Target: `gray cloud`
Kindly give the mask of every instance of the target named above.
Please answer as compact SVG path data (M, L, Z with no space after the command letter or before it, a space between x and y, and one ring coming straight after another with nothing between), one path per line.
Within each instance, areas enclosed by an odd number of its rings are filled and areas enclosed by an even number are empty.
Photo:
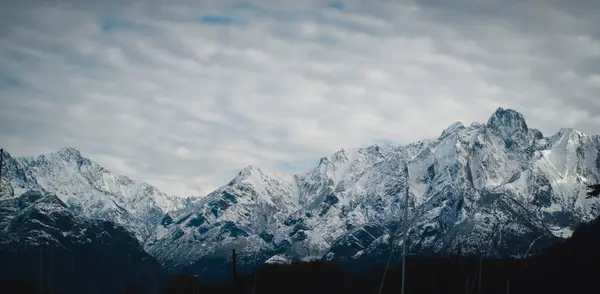
M318 158L342 147L362 146L382 141L402 143L438 136L444 128L456 121L485 121L498 106L513 108L523 113L531 126L550 134L562 127L573 127L589 133L598 133L600 107L600 8L596 1L501 1L497 0L479 1L342 1L340 6L316 1L254 1L250 4L229 0L225 1L120 2L114 1L25 1L0 4L0 143L14 155L33 155L71 145L112 170L146 181L171 194L204 194L229 180L241 167L252 164L276 171L305 171Z

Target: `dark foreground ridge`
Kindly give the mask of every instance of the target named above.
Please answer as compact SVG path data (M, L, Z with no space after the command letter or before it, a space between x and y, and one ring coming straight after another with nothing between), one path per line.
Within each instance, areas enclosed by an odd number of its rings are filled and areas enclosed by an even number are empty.
M541 254L523 259L480 259L475 256L431 257L407 258L406 293L528 293L573 293L596 292L600 287L597 282L600 272L600 218L588 223L582 224L567 241L554 245ZM385 268L378 266L372 267L367 274L352 274L336 264L322 261L306 263L293 263L289 265L265 265L252 274L239 276L226 282L216 284L200 280L189 275L181 274L173 276L164 284L155 288L148 286L155 282L150 276L144 280L132 279L132 284L120 293L299 293L378 293ZM48 289L40 285L39 278L30 275L29 278L11 281L0 288L0 293L67 293ZM94 272L86 273L86 266L81 265L79 274L70 281L65 277L64 283L73 283L79 286L79 293L88 293L102 286L96 283L111 284L111 279L101 279L101 273ZM381 293L400 293L401 268L397 266L388 270L383 288ZM83 283L76 281L86 275L96 277ZM478 280L480 263L482 280Z
M168 276L154 258L145 252L137 240L124 228L107 221L84 219L68 209L67 205L54 195L38 191L29 191L18 197L0 200L0 293L117 293L131 284L143 284L145 290L150 291L159 288Z

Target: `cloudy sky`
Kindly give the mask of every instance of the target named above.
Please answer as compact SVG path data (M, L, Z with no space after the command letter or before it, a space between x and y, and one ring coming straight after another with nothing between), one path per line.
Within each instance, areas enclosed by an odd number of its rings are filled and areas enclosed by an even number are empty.
M146 181L173 195L203 195L232 178L243 166L254 165L273 171L294 172L306 170L319 159L342 147L358 147L380 142L404 143L438 136L451 122L485 122L497 107L512 108L524 114L530 126L550 135L562 127L572 127L588 133L600 134L600 1L590 0L559 1L483 0L432 1L371 0L331 2L306 0L254 0L246 2L229 0L116 1L28 1L7 0L0 2L0 145L14 155L36 155L69 145L113 171Z

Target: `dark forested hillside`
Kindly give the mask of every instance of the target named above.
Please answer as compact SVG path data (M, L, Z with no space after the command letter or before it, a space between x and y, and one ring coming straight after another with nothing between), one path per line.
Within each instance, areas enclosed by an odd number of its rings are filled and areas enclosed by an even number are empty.
M166 277L166 273L151 255L145 252L137 240L124 228L107 221L85 219L71 212L62 201L54 195L37 191L29 191L18 197L0 200L0 293L115 293L130 285L137 284L147 291L159 288Z

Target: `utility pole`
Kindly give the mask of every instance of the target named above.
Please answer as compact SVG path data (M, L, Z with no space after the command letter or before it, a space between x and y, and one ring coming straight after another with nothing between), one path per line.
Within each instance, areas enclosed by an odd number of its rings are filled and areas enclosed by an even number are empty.
M387 261L385 269L383 275L379 290L378 294L381 294L382 292L383 287L389 267L394 247L393 236L391 233L389 238L390 240L390 252ZM396 229L394 233L398 232L397 231Z
M478 294L481 294L482 292L481 288L482 286L482 270L483 254L481 254L480 257L479 269L478 280Z
M191 277L192 289L192 294L196 294L196 284L198 280L198 276L195 274Z
M236 264L236 250L234 249L232 249L232 277L235 279L237 275Z
M3 157L3 151L4 151L1 147L0 149L0 192L2 189L2 173Z
M53 287L53 283L54 283L53 279L54 263L54 249L51 248L50 273L49 272L50 278L49 285L50 293L52 293Z
M234 249L232 249L232 281L234 292L234 293L238 294L240 292L239 288L237 275L236 260L236 250Z
M43 263L43 246L44 245L40 246L40 294L43 294L44 290L43 283L44 285Z
M402 275L401 294L405 294L406 269L406 247L407 243L408 213L408 208L409 200L408 202L409 194L409 178L408 161L405 161L405 171L406 175L405 192L404 217L404 224L403 243L402 266Z
M465 280L465 293L468 294L469 294L469 280L467 277Z

